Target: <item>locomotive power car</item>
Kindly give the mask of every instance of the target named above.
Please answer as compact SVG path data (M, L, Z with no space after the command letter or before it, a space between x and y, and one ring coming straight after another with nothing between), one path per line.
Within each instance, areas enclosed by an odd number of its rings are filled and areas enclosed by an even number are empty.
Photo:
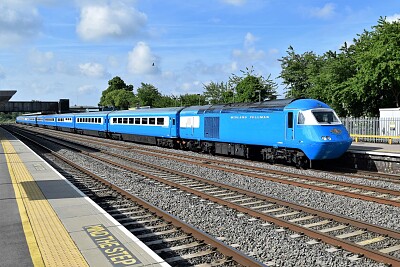
M124 111L81 113L77 114L45 115L38 116L34 119L22 116L17 118L17 123L23 123L83 134L156 145L164 147L177 148L214 154L238 156L247 158L261 156L265 161L274 162L278 159L282 159L299 167L310 165L312 160L324 160L337 158L347 151L352 141L346 129L337 116L333 109L323 102L312 99L282 99L261 102L165 108L143 109Z

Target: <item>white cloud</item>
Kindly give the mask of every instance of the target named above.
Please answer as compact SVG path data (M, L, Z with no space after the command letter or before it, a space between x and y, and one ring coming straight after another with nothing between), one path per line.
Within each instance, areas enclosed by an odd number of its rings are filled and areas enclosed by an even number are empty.
M133 7L122 3L116 4L104 5L88 5L81 8L80 16L80 20L77 26L76 30L79 36L84 40L91 41L100 40L109 37L126 37L134 35L139 32L145 25L147 21L147 17L145 14L138 11Z
M29 62L31 63L34 70L35 71L42 73L51 73L54 69L53 65L54 53L49 51L45 52L40 51L36 49L32 49L29 53Z
M51 61L53 60L54 56L53 52L48 51L46 52L42 52L36 49L32 49L30 52L29 57L30 62L34 64L40 65L47 64Z
M80 94L90 94L96 92L97 92L97 88L95 86L91 85L85 85L78 88L79 95Z
M39 34L41 28L42 22L37 9L28 5L23 5L9 1L10 2L0 3L0 46L5 47L21 43L25 40L35 37Z
M250 46L254 44L257 40L259 38L257 38L252 34L249 32L248 32L245 37L245 40L244 45L246 46Z
M90 77L99 78L105 77L108 75L106 71L104 66L98 63L86 63L82 64L79 64L79 68L81 73L86 76Z
M138 42L131 52L129 52L128 57L128 72L135 74L155 74L160 72L158 65L158 60L156 56L152 53L150 47L146 43L142 42Z
M332 17L335 13L335 5L332 3L327 3L321 8L311 8L309 12L312 17L314 17L324 19L328 19Z
M241 6L245 4L247 0L222 0L222 2L227 4L237 6Z
M239 60L243 62L252 62L262 60L264 59L266 55L264 51L262 50L257 50L255 47L255 43L258 38L253 35L254 34L248 33L245 36L244 45L243 49L234 49L232 53L233 57L235 60Z
M386 17L386 19L384 19L388 22L399 22L400 18L400 14L396 14L398 13L395 14L391 16Z

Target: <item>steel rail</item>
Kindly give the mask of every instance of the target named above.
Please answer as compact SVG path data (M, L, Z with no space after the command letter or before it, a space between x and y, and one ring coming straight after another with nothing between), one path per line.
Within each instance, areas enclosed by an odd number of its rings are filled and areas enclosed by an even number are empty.
M157 181L209 200L219 204L250 215L257 218L267 221L299 233L302 233L310 237L338 247L340 247L353 253L364 255L368 258L394 266L400 266L400 260L396 258L378 251L372 250L356 244L307 228L301 226L282 219L265 214L233 203L213 196L208 194L174 182L169 181L151 174L135 169L89 153L86 153L90 156L118 167ZM340 220L345 223L355 222L355 225L360 228L364 228L375 229L377 233L381 233L385 235L389 235L394 238L400 238L400 233L392 230L359 222L346 218L341 218ZM179 174L183 176L188 176L184 172ZM329 214L332 219L337 215ZM305 206L301 206L300 210L305 210ZM223 188L228 188L228 186L221 184ZM293 207L297 204L289 204ZM203 178L197 177L198 181ZM232 190L238 191L237 187ZM320 211L314 210L314 213ZM171 172L169 168L167 172ZM309 209L311 214L312 209ZM190 177L196 177L191 175L190 175ZM329 213L321 212L322 213L328 214ZM244 189L242 192L246 192Z
M119 187L80 166L66 158L58 153L53 151L45 146L25 136L24 137L49 152L56 157L82 172L114 190L126 198L138 203L140 205L166 220L175 226L190 234L197 239L201 240L215 248L224 255L231 258L234 261L244 266L265 266L265 265L253 258L252 258L214 238L210 235L180 220L176 217L164 211L144 200L139 198Z

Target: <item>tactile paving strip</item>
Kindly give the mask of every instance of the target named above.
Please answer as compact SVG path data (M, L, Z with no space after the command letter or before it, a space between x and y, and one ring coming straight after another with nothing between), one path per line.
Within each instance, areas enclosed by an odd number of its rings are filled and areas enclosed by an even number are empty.
M26 213L26 216L21 214L21 218L23 222L28 220L33 233L33 238L28 238L29 232L29 226L25 225L24 229L32 259L40 266L44 265L47 266L88 266L87 263L47 200L23 163L10 142L6 140L1 141L4 150L7 163L14 188L20 213ZM43 261L39 259L38 250Z

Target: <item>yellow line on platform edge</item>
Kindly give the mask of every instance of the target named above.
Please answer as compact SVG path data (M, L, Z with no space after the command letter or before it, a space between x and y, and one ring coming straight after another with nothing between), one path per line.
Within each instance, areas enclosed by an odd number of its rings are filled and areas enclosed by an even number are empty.
M88 266L86 261L64 226L47 200L17 153L10 141L6 140L1 142L5 153L7 164L16 196L24 231L34 266L76 266ZM34 182L27 189L21 184L25 182ZM35 200L28 199L30 194Z
M7 152L8 151L5 145L6 141L1 141L5 155L7 165L12 182L13 187L19 212L21 219L23 229L26 239L29 251L30 251L31 258L34 266L37 267L45 266L42 257L35 237L23 202L22 197L17 184L17 180L15 176L14 171L10 163L11 162Z

